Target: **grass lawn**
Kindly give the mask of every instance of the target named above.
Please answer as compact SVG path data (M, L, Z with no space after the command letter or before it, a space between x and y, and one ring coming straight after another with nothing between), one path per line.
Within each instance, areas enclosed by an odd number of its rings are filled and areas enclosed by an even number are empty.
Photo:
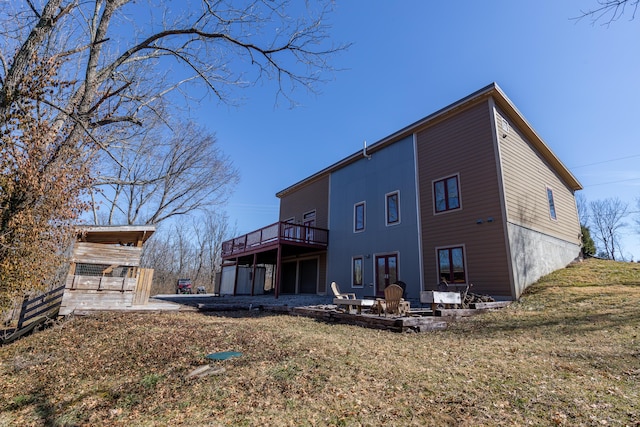
M493 425L640 426L640 264L590 260L546 276L511 307L454 323L448 330L416 334L401 334L345 325L326 324L307 318L259 313L227 313L217 316L194 313L131 314L105 314L69 320L0 348L0 425L41 426L109 425L176 426L248 426L403 425L464 426ZM206 354L228 350L242 352L242 357L211 363L226 368L222 374L187 380L188 373L207 362Z

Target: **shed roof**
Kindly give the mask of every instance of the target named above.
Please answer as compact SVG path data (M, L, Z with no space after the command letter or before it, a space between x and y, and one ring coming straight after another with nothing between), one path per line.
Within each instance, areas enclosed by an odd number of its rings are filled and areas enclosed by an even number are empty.
M126 226L78 226L78 241L107 244L136 245L143 244L155 231L155 226L147 225L130 225Z
M532 144L554 169L570 188L574 190L581 190L583 186L551 150L497 84L494 82L481 89L427 116L384 138L367 147L367 154L371 154L414 133L441 121L456 113L491 97L509 118L514 121L527 137ZM359 151L304 179L276 193L277 197L281 198L343 167L364 157L363 150Z

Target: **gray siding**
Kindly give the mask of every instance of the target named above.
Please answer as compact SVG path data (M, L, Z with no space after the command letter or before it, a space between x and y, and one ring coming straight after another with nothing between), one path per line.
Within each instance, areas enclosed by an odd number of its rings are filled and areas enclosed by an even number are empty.
M333 172L331 178L330 228L328 258L328 282L337 281L344 292L355 292L358 296L374 294L374 264L376 255L398 253L398 269L399 279L407 284L407 298L419 298L420 284L419 244L417 226L414 149L413 138L410 136L373 153L370 160L362 159ZM400 198L400 224L387 226L385 215L385 194L399 190ZM354 256L364 256L364 288L352 288L351 275L351 263ZM365 201L366 221L365 230L361 232L354 232L354 204Z
M467 280L474 284L475 292L501 296L511 296L511 283L503 216L495 146L489 104L486 98L480 102L422 130L417 133L420 206L425 289L434 289L439 281L437 265L436 248L464 245L466 261ZM461 209L439 214L434 214L433 181L459 173Z

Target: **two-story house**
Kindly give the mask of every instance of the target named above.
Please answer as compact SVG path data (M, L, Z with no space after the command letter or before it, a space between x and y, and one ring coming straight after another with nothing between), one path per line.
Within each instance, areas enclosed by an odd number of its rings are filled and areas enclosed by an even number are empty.
M358 296L379 295L388 284L404 281L408 298L418 299L421 290L436 289L441 279L461 288L472 282L474 292L488 294L501 299L517 299L526 287L542 276L565 266L579 256L581 247L580 228L574 194L582 186L549 148L495 82L279 192L280 214L278 223L223 244L223 258L228 265L273 264L274 268L275 293L327 293L329 282L336 281L344 292L355 292Z

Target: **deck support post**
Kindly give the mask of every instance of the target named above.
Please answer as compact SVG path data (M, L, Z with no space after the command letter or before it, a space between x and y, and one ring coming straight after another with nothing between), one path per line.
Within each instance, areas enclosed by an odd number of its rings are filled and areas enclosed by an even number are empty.
M257 257L257 253L254 253L253 256L252 276L251 285L251 296L254 296L254 292L256 275L256 269Z
M278 244L277 249L276 271L275 286L274 294L276 299L279 297L281 278L282 277L281 270L281 264L282 266L281 257L281 251L282 245Z
M235 269L234 285L233 292L234 297L236 294L238 280L239 266L239 258L236 258Z

